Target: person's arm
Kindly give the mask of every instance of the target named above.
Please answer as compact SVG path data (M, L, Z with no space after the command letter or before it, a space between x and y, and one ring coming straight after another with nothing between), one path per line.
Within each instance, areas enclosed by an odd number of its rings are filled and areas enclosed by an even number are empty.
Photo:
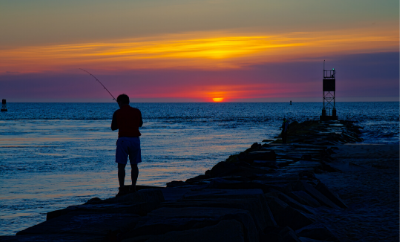
M116 120L116 116L115 112L114 112L111 125L111 130L113 130L113 131L118 129L118 126Z
M143 123L142 115L139 109L140 120L139 127L142 127Z

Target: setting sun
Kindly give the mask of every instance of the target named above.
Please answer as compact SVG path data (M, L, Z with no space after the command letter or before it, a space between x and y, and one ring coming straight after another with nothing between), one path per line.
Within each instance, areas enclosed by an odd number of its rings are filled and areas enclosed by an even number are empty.
M215 102L222 102L224 98L213 98L211 99Z

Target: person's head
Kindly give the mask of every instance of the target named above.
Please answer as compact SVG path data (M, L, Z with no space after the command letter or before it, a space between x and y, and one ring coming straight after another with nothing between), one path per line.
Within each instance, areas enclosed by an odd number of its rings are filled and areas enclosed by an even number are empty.
M117 101L120 107L121 106L129 104L130 101L128 96L126 94L122 94L117 97Z

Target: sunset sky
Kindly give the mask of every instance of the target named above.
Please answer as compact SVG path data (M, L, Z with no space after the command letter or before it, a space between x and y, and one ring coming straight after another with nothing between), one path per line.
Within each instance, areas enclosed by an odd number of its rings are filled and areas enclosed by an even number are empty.
M92 77L77 68L82 68L92 73L116 96L121 93L127 93L133 102L231 102L322 101L322 61L326 59L326 69L336 68L336 101L399 101L399 0L334 0L249 0L245 1L231 0L78 0L61 1L51 0L0 0L0 98L6 98L8 102L112 102L112 98Z

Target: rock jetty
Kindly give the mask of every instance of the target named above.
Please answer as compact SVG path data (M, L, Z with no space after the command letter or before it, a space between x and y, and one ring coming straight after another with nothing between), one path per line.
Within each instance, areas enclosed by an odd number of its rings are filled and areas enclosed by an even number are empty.
M238 154L232 155L224 161L218 163L204 174L184 181L171 181L164 187L150 187L138 186L138 191L124 196L106 199L93 198L83 204L47 213L47 221L21 231L15 236L1 236L0 241L80 241L171 242L192 241L223 242L300 241L304 242L321 241L340 241L338 234L332 230L329 224L319 212L320 208L334 212L338 210L345 210L347 206L338 195L329 189L329 184L324 184L316 178L315 173L341 172L329 164L333 161L331 154L335 153L335 145L363 141L359 138L360 128L349 121L308 121L301 123L294 122L288 128L288 143L283 145L280 138L259 143L255 143L248 149Z

